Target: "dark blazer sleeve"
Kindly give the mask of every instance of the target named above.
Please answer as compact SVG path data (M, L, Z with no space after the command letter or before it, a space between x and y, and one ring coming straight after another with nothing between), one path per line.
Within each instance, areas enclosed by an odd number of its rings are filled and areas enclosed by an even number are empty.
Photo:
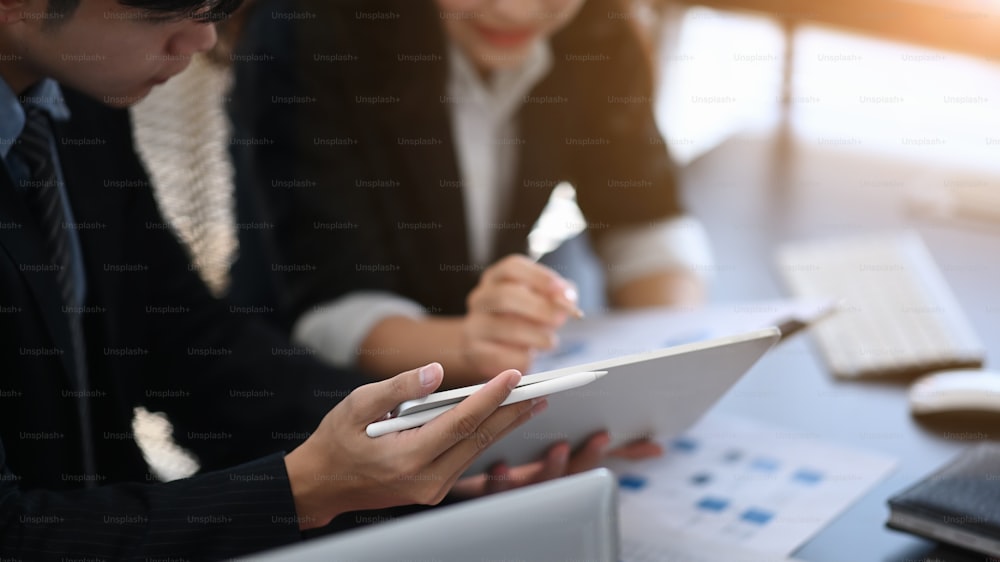
M296 541L301 537L282 455L275 455L233 468L166 484L120 484L70 492L26 491L19 490L18 479L7 467L4 446L0 441L0 553L5 559L28 560L65 560L67 556L91 559L148 560L153 558L197 560L217 560L275 547Z

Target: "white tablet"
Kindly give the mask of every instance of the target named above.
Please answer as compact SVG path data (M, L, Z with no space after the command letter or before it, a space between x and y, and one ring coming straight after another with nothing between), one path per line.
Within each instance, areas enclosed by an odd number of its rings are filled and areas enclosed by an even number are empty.
M588 437L605 429L611 434L611 448L644 438L668 438L681 433L699 418L779 340L780 332L776 327L575 366L544 373L549 379L581 371L608 371L606 375L586 385L549 396L546 410L487 449L469 468L468 475L481 473L500 460L512 466L540 460L551 445L567 440L574 449L583 444Z

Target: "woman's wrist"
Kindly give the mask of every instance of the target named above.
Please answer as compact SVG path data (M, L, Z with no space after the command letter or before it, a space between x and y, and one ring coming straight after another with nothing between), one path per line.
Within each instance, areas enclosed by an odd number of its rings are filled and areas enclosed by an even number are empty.
M472 383L463 382L474 380L475 369L467 353L464 333L465 329L465 317L433 317L415 318L399 316L382 319L366 336L359 349L357 363L360 368L384 378L409 369L416 365L439 361L445 369L445 381L442 388L461 386Z

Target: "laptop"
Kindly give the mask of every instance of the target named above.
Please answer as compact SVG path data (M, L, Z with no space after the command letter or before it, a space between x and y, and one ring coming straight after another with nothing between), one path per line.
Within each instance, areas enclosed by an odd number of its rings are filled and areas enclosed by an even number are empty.
M780 338L781 332L775 327L578 365L544 373L547 378L582 371L607 371L606 375L589 384L550 395L548 409L527 422L490 447L472 463L466 475L485 473L493 463L503 461L511 467L540 460L547 449L557 442L566 441L575 449L596 432L607 430L611 438L610 448L645 438L669 438L680 434L696 421L744 375Z
M618 560L618 513L615 477L606 469L596 469L584 473L449 506L321 539L267 552L247 559L262 562L294 561L301 562L357 561L362 562L406 561L411 562L464 562L484 560L541 560L555 562L613 562Z

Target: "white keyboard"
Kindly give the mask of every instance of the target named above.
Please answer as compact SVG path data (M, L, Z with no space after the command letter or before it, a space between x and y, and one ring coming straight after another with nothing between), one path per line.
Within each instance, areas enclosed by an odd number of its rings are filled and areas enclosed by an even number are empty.
M936 370L960 367L981 367L986 353L922 241L914 232L795 243L780 248L777 255L778 268L795 297L834 297L842 299L836 313L812 327L811 331L828 365L837 377L852 378L913 376Z

